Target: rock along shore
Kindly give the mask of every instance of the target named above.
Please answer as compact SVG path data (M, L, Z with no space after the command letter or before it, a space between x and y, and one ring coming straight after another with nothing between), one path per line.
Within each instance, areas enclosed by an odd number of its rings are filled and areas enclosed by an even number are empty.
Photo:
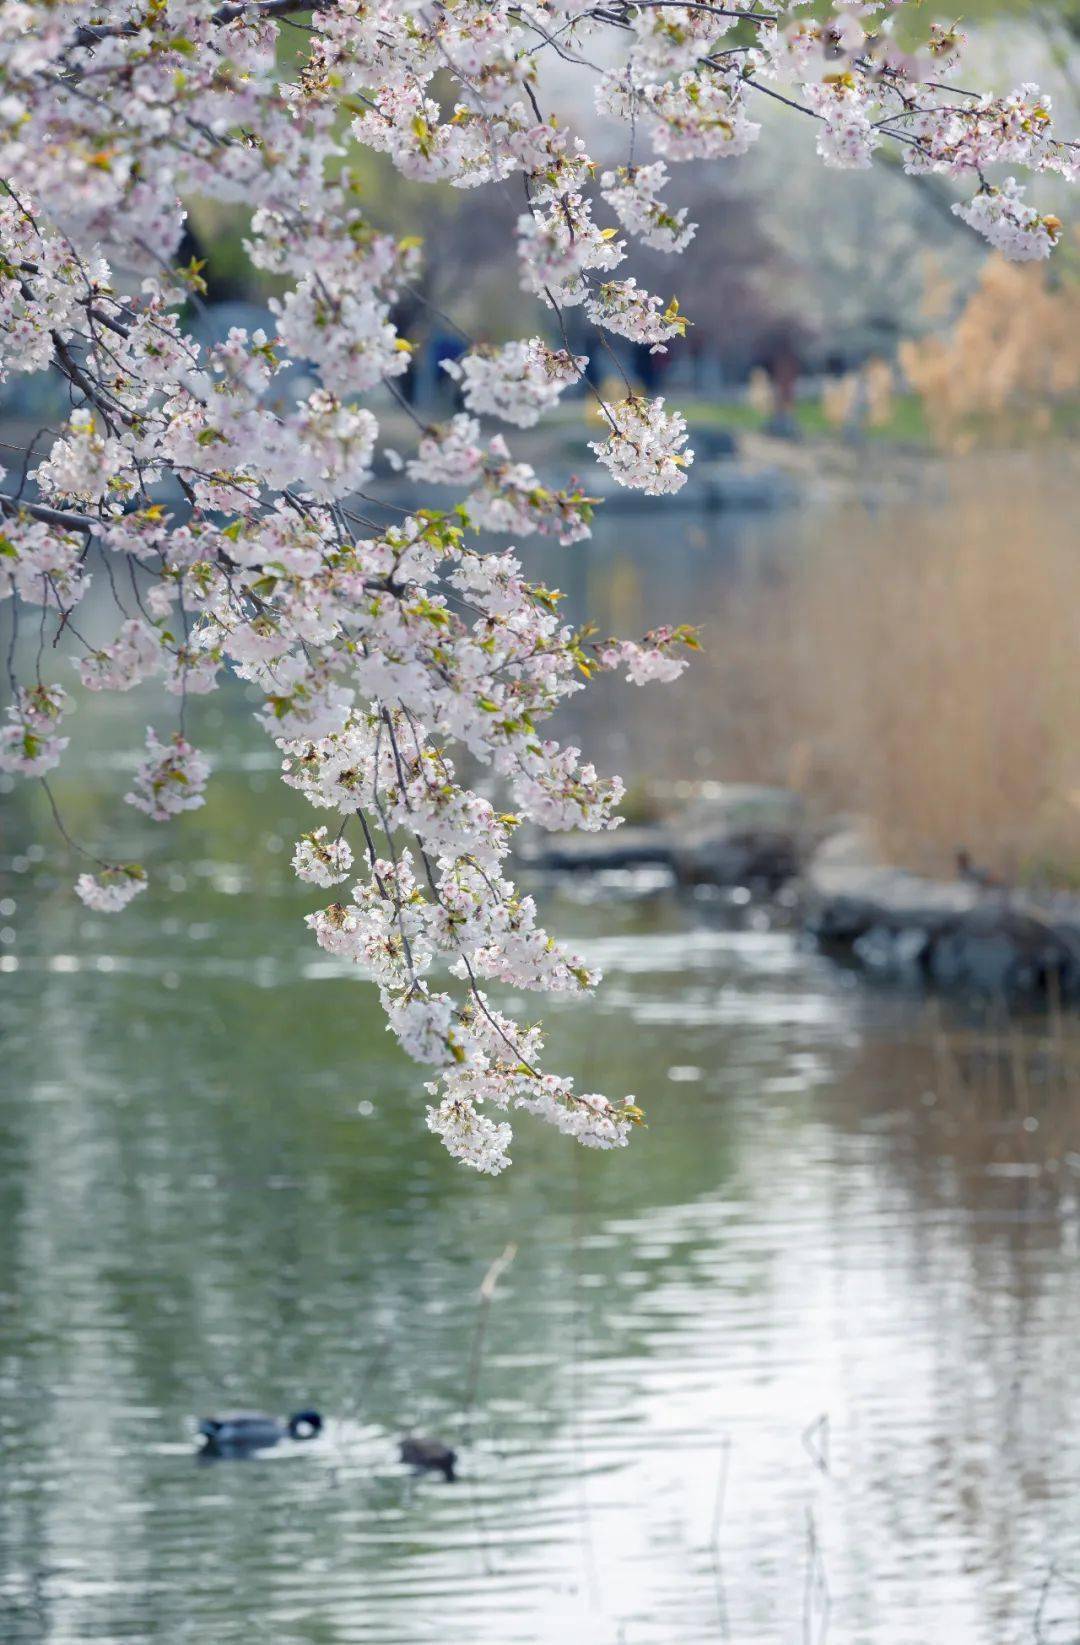
M787 790L740 784L714 784L679 815L655 824L623 827L610 833L544 836L527 858L530 865L552 871L590 873L647 867L664 869L678 886L743 887L760 900L785 892L785 904L794 903L803 931L825 954L877 977L1021 1004L1080 1005L1080 898L1063 894L1044 898L957 881L932 880L876 861L864 832L847 824L813 828L799 797Z

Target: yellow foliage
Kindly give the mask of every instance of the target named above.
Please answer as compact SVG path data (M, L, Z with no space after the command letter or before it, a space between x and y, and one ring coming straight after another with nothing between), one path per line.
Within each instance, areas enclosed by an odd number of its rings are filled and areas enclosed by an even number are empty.
M769 373L759 366L754 368L750 373L747 386L747 402L753 410L763 416L768 416L774 408L774 389Z
M826 422L833 427L842 427L853 419L858 392L858 380L854 374L849 373L841 377L825 379L821 392L821 409Z
M1055 408L1080 394L1080 277L1064 258L1055 266L1010 263L996 257L987 262L977 287L950 333L902 343L898 358L908 381L921 398L929 425L942 447L962 450L980 436L997 439L1050 430Z
M871 357L858 371L839 378L826 379L821 390L821 409L826 422L835 427L861 426L880 427L887 424L892 414L894 382L893 369L886 360Z

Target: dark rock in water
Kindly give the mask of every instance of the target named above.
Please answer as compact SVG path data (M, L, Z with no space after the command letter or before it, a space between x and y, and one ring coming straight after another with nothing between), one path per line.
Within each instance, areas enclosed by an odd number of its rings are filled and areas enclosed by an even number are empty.
M748 886L770 894L799 872L801 858L797 840L789 834L765 830L758 832L748 830L695 841L677 841L674 854L675 873L681 884L692 885Z
M936 934L927 954L927 971L932 981L940 987L1001 996L1020 995L1070 998L1080 982L1080 951L1065 935L1043 920L1005 905L988 903Z
M601 832L575 832L545 836L540 846L528 860L543 868L562 871L599 871L649 865L673 866L673 842L666 830L658 826L627 827Z
M849 948L877 969L890 969L893 948L902 946L909 959L916 958L924 952L933 931L951 915L935 908L905 908L856 896L837 895L812 903L806 916L805 928L823 949L841 951Z
M970 881L938 882L874 863L863 840L850 833L833 837L813 861L807 875L811 899L805 922L807 932L826 953L854 962L881 976L912 980L944 990L1005 1000L1080 1000L1080 920L1050 914L1020 898L1006 896Z
M802 800L787 790L744 784L717 784L695 797L683 814L663 823L595 833L575 833L544 836L531 860L541 867L560 870L595 871L659 865L670 869L682 885L748 886L770 894L799 873L807 849Z
M924 969L932 940L930 932L922 922L915 920L893 924L874 922L852 944L854 955L870 970L882 975L896 977L918 977Z
M738 438L732 429L700 423L691 426L691 435L696 461L709 461L736 457L738 451Z
M810 909L806 919L806 930L823 948L852 949L856 942L872 929L878 911L873 904L856 897L837 895L822 900Z
M800 872L806 849L806 830L803 804L799 796L785 789L746 784L721 784L698 796L672 828L674 870L681 884L745 885L770 894Z

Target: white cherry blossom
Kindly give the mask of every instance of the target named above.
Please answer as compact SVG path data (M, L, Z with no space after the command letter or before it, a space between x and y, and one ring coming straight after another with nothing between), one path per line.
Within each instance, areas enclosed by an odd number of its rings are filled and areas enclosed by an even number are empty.
M146 740L147 757L138 767L132 789L125 797L126 801L156 821L163 822L181 812L201 807L205 802L204 790L210 767L203 756L187 742L181 733L175 733L168 742L163 743L152 728L148 728Z
M683 625L599 641L564 618L559 590L526 577L513 546L481 544L477 533L575 544L590 534L590 478L539 475L485 419L529 429L572 396L600 420L590 449L613 482L655 496L681 488L693 457L681 413L632 389L614 404L586 376L618 338L657 352L675 348L687 324L677 303L644 290L629 258L638 247L692 255L695 230L678 198L678 163L737 160L781 100L802 111L825 164L864 168L879 146L899 154L907 171L963 180L973 197L953 209L1008 258L1045 258L1064 234L1041 192L1077 178L1080 149L1057 129L1050 99L1030 82L998 95L969 89L959 28L921 20L914 0L777 11L754 3L591 6L576 0L363 0L295 8L253 0L231 3L19 0L0 11L0 378L64 395L65 421L40 431L0 478L0 607L27 616L37 645L10 648L10 691L0 728L0 771L48 783L69 742L61 676L87 694L164 687L165 718L150 732L125 800L158 825L205 804L210 762L186 738L190 700L241 680L289 785L325 819L296 843L291 861L300 880L339 893L305 918L312 942L373 980L401 1051L431 1071L427 1125L458 1160L487 1175L508 1166L512 1114L529 1114L588 1147L622 1148L642 1116L635 1102L586 1093L544 1067L543 1031L501 1012L486 986L583 996L600 976L544 928L536 902L511 877L519 828L605 830L617 825L622 782L550 733L549 720L599 671L617 670L636 686L676 680L697 640ZM425 300L424 260L441 254L380 225L351 169L354 142L387 156L403 188L506 189L518 213L504 268L536 302L525 338L485 332L445 367L464 405L441 426L423 425L404 459L387 449L369 395L399 399L415 348L397 320ZM198 261L180 267L188 207L196 199L249 220L245 255L273 284L269 323L207 343L190 320L201 299ZM74 892L94 912L116 912L147 888L146 872L100 846ZM595 82L606 169L551 103L561 84L548 65ZM402 466L420 494L408 515L371 502L369 481ZM901 50L893 20L903 7L916 37ZM996 164L1031 176L1037 197L995 171Z
M649 400L639 395L632 395L610 407L615 426L607 439L590 443L590 448L620 482L651 495L673 492L681 488L687 478L686 469L693 460L693 451L684 450L687 438L685 419L678 413L665 413L663 396Z
M85 873L79 875L75 883L75 892L86 907L97 912L119 912L127 906L133 898L147 888L148 881L145 871L137 865L107 866L97 875Z
M522 342L511 342L499 348L467 354L459 361L444 361L441 368L463 385L463 397L468 410L478 413L488 412L520 427L531 427L556 403L562 390L579 379L588 363L586 357L570 355L567 350L553 350L538 337Z
M299 879L325 888L342 882L347 878L353 865L353 855L348 843L344 838L334 839L328 838L328 831L325 825L301 837L297 843L292 859L292 865Z

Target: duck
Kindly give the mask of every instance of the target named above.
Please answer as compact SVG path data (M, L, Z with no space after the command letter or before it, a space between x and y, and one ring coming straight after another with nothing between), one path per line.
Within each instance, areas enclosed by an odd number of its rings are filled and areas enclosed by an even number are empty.
M411 1466L418 1472L428 1471L441 1472L448 1483L456 1482L455 1466L457 1461L456 1452L444 1443L433 1438L421 1436L408 1436L400 1441L400 1461Z
M962 847L955 852L956 875L964 882L985 891L1003 891L1007 889L1005 881L988 870L976 864L967 850Z
M324 1427L322 1416L312 1408L295 1412L285 1423L260 1412L241 1412L201 1419L199 1432L203 1440L202 1453L214 1455L244 1455L274 1446L284 1439L300 1441L314 1438Z

